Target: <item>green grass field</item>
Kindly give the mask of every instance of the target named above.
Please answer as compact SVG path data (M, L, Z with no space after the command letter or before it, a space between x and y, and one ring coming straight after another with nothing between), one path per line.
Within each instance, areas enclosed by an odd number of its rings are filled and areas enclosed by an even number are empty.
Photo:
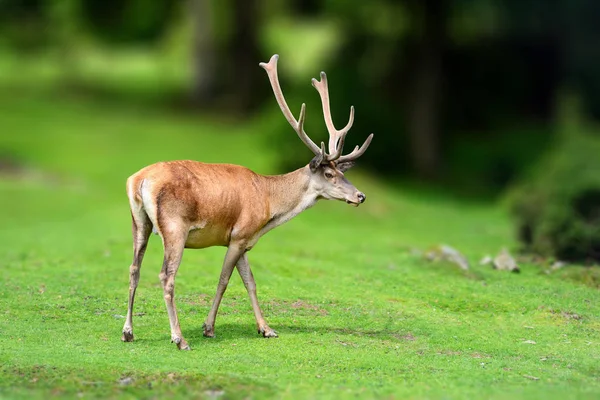
M168 319L158 278L162 257L161 241L152 236L144 262L134 310L135 343L120 342L126 308L131 247L130 218L124 186L126 178L141 167L160 160L185 159L243 164L261 173L274 173L276 150L268 146L261 121L233 125L167 112L93 102L85 97L57 100L6 94L0 97L0 154L12 154L19 166L0 171L0 398L54 397L185 398L466 398L599 398L600 392L600 297L598 289L525 263L520 274L499 272L477 263L482 256L515 245L508 217L497 206L457 200L440 193L387 184L357 168L346 175L369 197L358 210L343 203L323 202L265 236L250 254L260 300L270 326L278 331L280 339L264 339L257 334L250 304L239 276L234 275L219 311L214 340L202 337L202 326L217 285L224 249L187 250L177 278L176 300L183 333L194 351L180 353L170 341ZM431 264L412 251L445 242L461 250L472 262L472 271L466 274L449 264Z

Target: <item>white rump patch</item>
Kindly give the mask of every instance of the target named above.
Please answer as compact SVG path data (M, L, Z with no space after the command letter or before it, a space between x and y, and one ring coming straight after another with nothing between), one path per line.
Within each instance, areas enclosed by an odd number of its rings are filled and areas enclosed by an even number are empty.
M140 192L144 208L153 225L153 232L158 232L156 231L157 221L157 211L156 204L151 194L151 183L148 179L144 179L140 186Z

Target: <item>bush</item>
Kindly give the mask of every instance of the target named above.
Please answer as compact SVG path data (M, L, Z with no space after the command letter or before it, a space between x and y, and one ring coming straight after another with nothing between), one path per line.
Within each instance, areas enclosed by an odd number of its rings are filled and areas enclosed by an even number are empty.
M511 210L517 221L519 239L526 250L547 257L554 257L567 261L600 261L600 137L592 134L568 134L560 137L556 146L537 166L525 180L514 189L509 197Z

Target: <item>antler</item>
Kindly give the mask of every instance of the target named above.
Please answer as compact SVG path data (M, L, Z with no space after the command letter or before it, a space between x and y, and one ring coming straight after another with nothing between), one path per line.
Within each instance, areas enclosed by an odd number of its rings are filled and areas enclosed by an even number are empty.
M325 145L321 141L321 148L314 143L304 131L303 127L305 118L305 103L302 104L299 119L295 119L288 106L279 83L277 69L278 54L274 54L267 64L263 62L259 64L267 73L278 104L282 112L290 124L307 147L316 155L321 155L323 160L328 162L335 161L339 162L353 161L362 155L369 146L374 135L370 134L369 136L360 148L358 146L349 154L342 156L342 153L346 135L352 126L354 119L354 107L351 105L349 120L345 127L341 130L337 130L333 123L331 115L327 79L325 72L320 73L321 80L312 79L312 84L318 91L321 99L326 126L329 134L328 153L325 152Z
M316 155L322 154L320 149L307 135L304 130L305 111L306 105L302 104L299 118L297 121L294 117L288 106L283 94L278 78L277 67L278 55L276 54L271 57L268 63L261 62L259 66L263 68L267 73L277 102L282 112L287 120L307 147Z
M353 152L342 157L342 153L346 135L352 126L354 121L354 107L351 105L349 120L345 127L341 130L337 130L333 123L331 114L327 78L325 72L321 72L320 76L321 80L312 79L312 84L319 93L322 103L324 118L330 136L329 143L329 153L327 156L327 161L335 161L339 162L348 161L353 161L362 155L368 147L373 137L373 133L369 136L361 147L356 146Z
M349 161L353 161L360 157L366 150L369 146L375 134L371 133L360 148L359 148L358 144L352 152L346 155L340 156L337 162L340 163Z
M332 120L330 106L327 78L325 72L321 72L320 76L322 80L318 81L314 77L311 81L313 86L318 91L321 98L325 122L329 135L329 153L327 157L327 161L337 160L341 155L343 148L345 137L349 130L352 126L354 118L354 107L351 105L349 121L346 126L341 130L337 130L334 125Z

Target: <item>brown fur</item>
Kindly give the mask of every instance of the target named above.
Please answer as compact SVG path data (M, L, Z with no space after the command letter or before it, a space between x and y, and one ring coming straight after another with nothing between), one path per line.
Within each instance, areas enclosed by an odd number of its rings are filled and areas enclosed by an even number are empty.
M275 181L281 180L281 177L270 177L259 175L244 167L230 164L209 164L192 161L174 161L154 164L141 170L129 178L128 185L141 190L144 179L151 188L150 196L156 203L156 220L152 221L161 237L165 234L170 222L189 232L189 238L186 242L187 248L199 248L217 245L226 246L232 241L251 241L256 234L273 216L271 212L280 208L288 208L289 201L298 201L303 192L293 194L295 185L288 185L282 193L273 190ZM131 201L143 203L141 194L137 192ZM298 169L293 176L302 176ZM200 225L200 229L193 228ZM289 174L283 176L290 178Z

